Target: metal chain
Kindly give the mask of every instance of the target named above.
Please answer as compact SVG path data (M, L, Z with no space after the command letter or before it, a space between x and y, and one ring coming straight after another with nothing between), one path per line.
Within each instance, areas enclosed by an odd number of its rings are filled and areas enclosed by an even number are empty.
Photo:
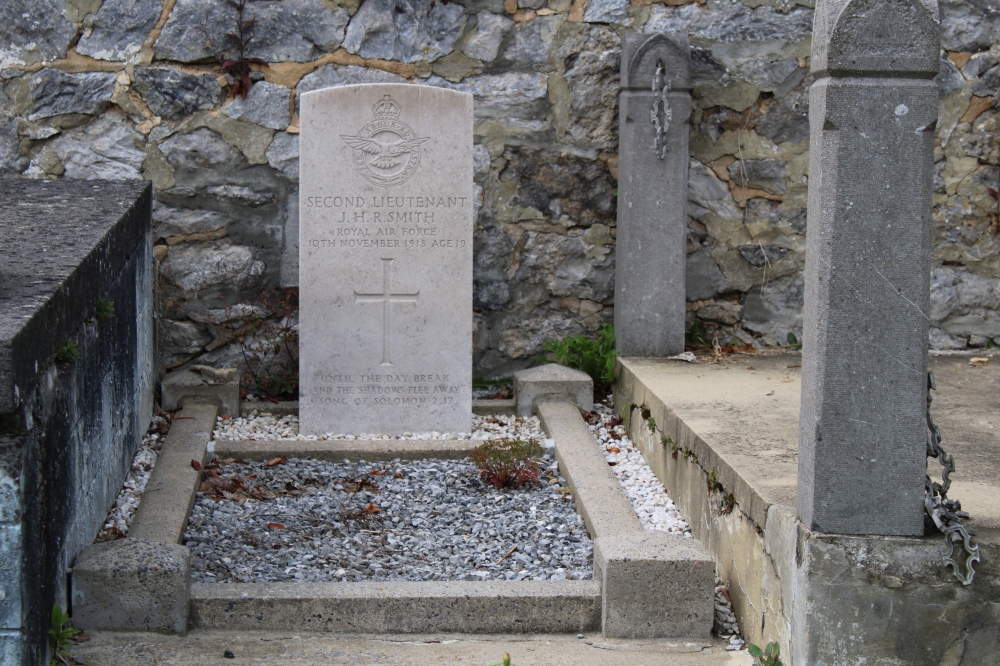
M667 132L672 118L672 114L668 99L668 94L672 88L669 81L664 82L664 68L662 62L657 62L657 69L652 81L652 93L661 92L660 98L655 101L650 111L650 117L655 129L654 146L658 159L662 160L666 158L669 149L667 136Z
M971 585L976 573L971 565L980 561L979 545L970 541L976 532L962 524L962 520L969 518L969 514L961 509L960 501L946 498L951 484L950 475L955 469L953 457L947 454L941 446L941 432L932 419L930 409L932 398L931 391L936 389L936 383L933 372L928 372L927 425L929 432L927 444L927 457L938 459L942 467L942 483L935 482L925 474L925 510L936 526L946 537L947 552L944 558L945 565L952 567L954 576L965 586ZM965 552L964 569L954 557L957 543Z

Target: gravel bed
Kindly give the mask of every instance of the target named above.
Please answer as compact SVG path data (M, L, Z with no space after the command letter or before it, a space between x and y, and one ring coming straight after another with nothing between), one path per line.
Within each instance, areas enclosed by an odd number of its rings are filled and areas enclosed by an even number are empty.
M334 463L305 459L251 463L232 462L208 467L219 475L199 491L184 540L191 553L192 578L197 582L358 581L371 580L556 580L592 578L592 542L552 458L545 455L540 483L518 490L498 490L480 481L475 466L467 461L426 460L385 463L350 462Z
M165 432L167 423L163 417L154 416L147 433L143 438L139 448L134 456L122 488L97 535L95 542L100 542L118 539L127 535L134 515L140 503L144 490L163 444L161 430Z
M595 410L600 417L599 421L589 426L609 463L631 502L643 527L649 529L681 534L686 537L691 537L690 528L661 483L646 462L640 451L634 446L611 406L606 402L595 406Z
M370 434L359 434L329 433L318 436L299 435L298 417L293 415L278 417L256 410L246 417L218 418L214 434L215 440L250 440L261 441L292 440L305 441L380 440L477 439L482 440L515 437L543 442L545 436L536 417L494 416L473 415L471 433L458 433L438 432L420 433L408 432L398 436L390 436L376 433Z

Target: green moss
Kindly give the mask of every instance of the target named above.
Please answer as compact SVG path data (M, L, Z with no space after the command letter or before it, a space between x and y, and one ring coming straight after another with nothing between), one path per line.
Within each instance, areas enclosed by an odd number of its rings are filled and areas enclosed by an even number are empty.
M59 364L67 364L80 358L80 352L76 345L71 341L67 341L58 351L55 357L55 362Z

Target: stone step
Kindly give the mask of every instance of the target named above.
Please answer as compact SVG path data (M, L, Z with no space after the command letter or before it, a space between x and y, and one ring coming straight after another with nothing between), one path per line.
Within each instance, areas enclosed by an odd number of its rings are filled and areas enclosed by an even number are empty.
M598 583L591 581L462 581L416 582L390 582L230 584L195 584L191 585L190 624L195 630L289 630L360 634L440 632L501 634L510 633L576 633L600 629L601 619L601 597Z

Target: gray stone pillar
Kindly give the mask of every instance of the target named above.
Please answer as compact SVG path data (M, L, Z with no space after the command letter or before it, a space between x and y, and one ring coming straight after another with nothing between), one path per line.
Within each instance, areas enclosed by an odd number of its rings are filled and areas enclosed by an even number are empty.
M684 351L686 227L689 116L691 111L689 49L686 35L663 35L625 34L621 63L621 85L615 305L614 320L618 351L624 356L663 357Z
M848 534L922 535L926 450L926 395L933 146L939 94L932 79L938 71L940 41L936 0L818 0L816 9L811 64L816 80L810 91L810 158L798 487L798 517L813 531Z

